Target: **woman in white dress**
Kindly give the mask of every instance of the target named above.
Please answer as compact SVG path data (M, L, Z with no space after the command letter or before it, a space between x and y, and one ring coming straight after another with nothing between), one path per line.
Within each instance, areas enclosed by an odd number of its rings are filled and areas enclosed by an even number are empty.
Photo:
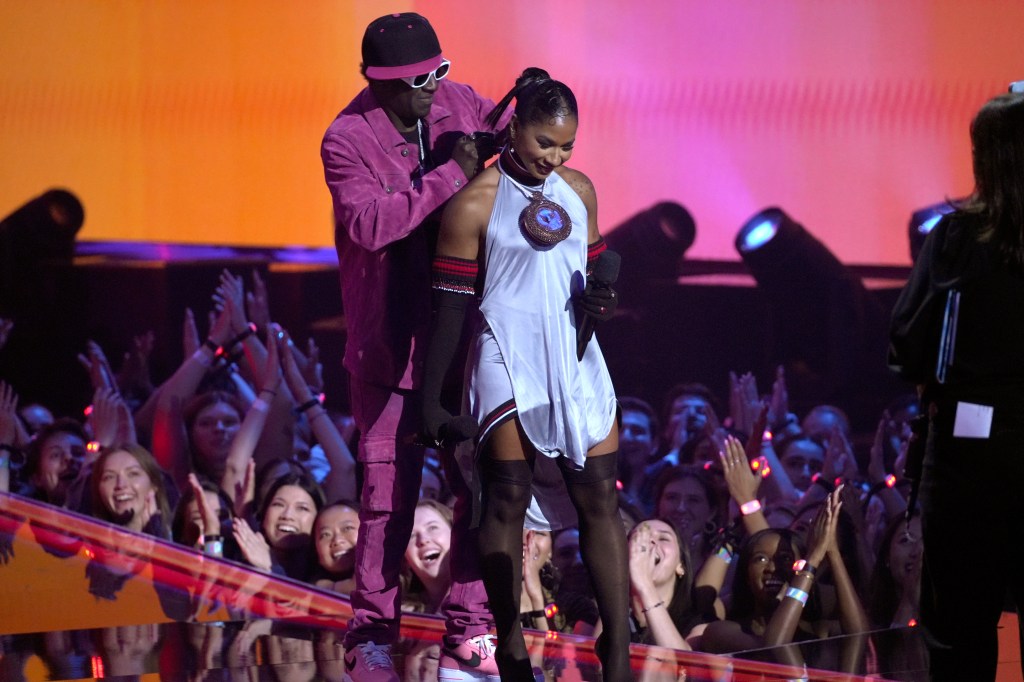
M441 383L454 355L468 302L479 296L481 319L468 355L465 404L480 430L471 446L483 490L479 538L482 571L499 638L495 654L503 679L530 679L533 674L519 622L523 526L545 529L579 522L581 552L591 575L604 631L597 646L606 681L630 679L629 657L627 544L617 513L616 479L618 440L615 393L597 342L592 338L578 355L578 329L609 318L618 300L613 290L590 273L605 245L598 231L596 192L587 176L564 165L573 153L578 122L577 104L571 90L540 69L528 68L490 116L495 121L514 98L517 102L508 129L508 142L497 160L450 200L443 217L434 265L435 320L424 375L424 431L430 438L443 440L453 421L440 403Z

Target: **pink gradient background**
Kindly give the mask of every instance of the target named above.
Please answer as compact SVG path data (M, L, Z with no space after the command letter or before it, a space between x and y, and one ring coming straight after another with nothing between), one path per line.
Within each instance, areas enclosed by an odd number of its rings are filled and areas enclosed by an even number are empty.
M643 3L583 0L458 3L447 0L391 3L314 0L306 2L78 2L74 0L24 0L0 5L0 215L52 186L67 186L81 197L88 215L81 238L265 245L332 243L330 205L319 162L319 139L333 116L360 88L358 45L367 21L388 10L416 10L430 18L453 65L452 76L500 98L524 66L542 66L575 89L582 108L578 147L571 164L589 174L598 187L604 230L658 200L677 200L693 213L699 231L689 257L735 260L732 241L741 223L766 205L780 205L848 263L908 263L905 230L912 210L971 190L968 122L981 103L1024 75L1024 3L1014 0L647 0Z

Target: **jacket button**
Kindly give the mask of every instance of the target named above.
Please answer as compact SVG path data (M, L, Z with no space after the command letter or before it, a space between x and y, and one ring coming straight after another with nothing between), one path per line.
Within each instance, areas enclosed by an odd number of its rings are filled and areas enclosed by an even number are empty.
M404 157L408 157L409 153L409 151L407 148L403 148L401 155Z
M388 193L392 193L392 187L388 186L385 188L385 192Z
M455 184L456 187L461 187L461 180L456 180L454 184Z

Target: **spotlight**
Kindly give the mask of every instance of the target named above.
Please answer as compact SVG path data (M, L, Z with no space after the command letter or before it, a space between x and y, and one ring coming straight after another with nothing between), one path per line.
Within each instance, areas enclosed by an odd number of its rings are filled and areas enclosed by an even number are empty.
M621 255L621 266L617 286L624 289L656 279L672 280L673 285L678 274L680 262L686 250L693 244L695 237L695 223L689 212L680 203L665 201L657 204L627 219L609 232L606 237L607 246Z
M78 198L66 189L51 189L34 198L0 220L0 316L23 317L30 309L39 307L38 303L40 286L53 288L49 273L43 272L41 266L70 265L74 252L75 237L84 222L84 210Z
M827 247L778 207L770 207L751 217L740 229L735 240L735 247L765 296L769 321L766 341L767 367L785 364L792 394L801 396L814 403L840 400L844 406L851 403L853 387L863 381L884 354L886 333L885 316L879 301L868 293L859 277L840 262Z
M778 207L770 207L756 214L742 226L735 240L735 247L760 285L765 278L770 282L777 282L780 276L804 280L802 270L810 268L831 278L837 278L845 274L846 269L825 246Z
M927 236L943 216L953 211L953 206L948 200L919 209L912 214L908 226L908 233L911 259L915 262Z

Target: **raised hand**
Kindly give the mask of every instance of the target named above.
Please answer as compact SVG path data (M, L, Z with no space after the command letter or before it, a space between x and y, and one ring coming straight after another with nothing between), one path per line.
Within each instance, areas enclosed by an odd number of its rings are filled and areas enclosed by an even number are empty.
M198 538L208 534L213 535L220 535L221 531L220 520L215 510L212 509L208 503L205 493L198 479L194 473L189 473L188 478L188 482L193 494L196 504L198 512L198 517L195 521L195 524Z
M842 505L842 492L846 485L842 484L829 494L819 509L809 533L808 540L808 555L807 560L817 568L826 556L838 551L837 536L837 531L839 515Z
M0 445L16 445L18 433L18 416L17 411L19 398L11 386L0 380Z
M323 376L323 366L320 360L320 350L312 337L307 340L307 351L305 357L305 365L300 365L302 369L302 374L308 386L322 392L324 387Z
M209 315L210 319L210 326L209 339L218 346L222 346L227 343L233 338L232 323L232 315L229 306L224 306L218 311L211 311Z
M733 421L733 428L747 434L752 434L753 426L762 408L762 403L758 391L755 377L749 371L738 378L734 372L730 372L730 408Z
M155 341L155 335L151 330L144 334L134 337L132 345L129 351L125 353L120 370L116 376L117 387L125 394L140 399L144 399L153 392L154 388L150 375L149 366L149 359L152 353Z
M906 468L908 452L910 444L909 440L902 440L898 453L893 466L895 472L898 472L902 475Z
M629 575L632 590L643 599L648 599L657 593L652 576L657 563L656 555L653 550L654 542L653 534L649 524L642 522L633 530L628 539L629 559Z
M719 451L719 457L722 464L724 476L731 497L739 506L757 499L757 493L762 478L760 474L752 469L744 447L736 437L728 436L725 440L725 447Z
M237 335L245 331L248 327L245 309L245 296L243 280L240 276L234 276L226 269L221 272L219 283L212 297L215 305L215 309L219 312L227 312L232 335Z
M235 515L239 517L244 517L248 516L255 498L256 477L255 470L256 466L255 461L250 459L246 466L245 472L241 482L234 490L228 491L230 495Z
M246 561L255 568L269 572L272 567L269 544L261 533L254 531L244 519L236 518L232 526L233 534Z
M768 418L769 408L768 404L763 403L761 409L753 423L745 447L748 460L753 460L761 455L763 447L765 431L769 423Z
M850 445L846 438L838 427L834 427L831 431L827 445L821 475L828 481L833 481L837 479L851 479L856 478L858 471L855 458Z
M103 387L96 389L93 396L92 407L88 419L93 438L104 447L118 446L118 415L115 400L116 393L113 389Z
M890 420L889 411L885 411L877 426L873 442L871 447L867 471L869 482L873 484L884 482L887 473L884 467L884 443L887 425Z
M201 342L199 336L194 314L191 308L186 308L183 321L182 340L183 353L186 358L190 357L199 347Z
M78 361L89 374L91 384L94 389L107 388L116 389L113 372L101 347L96 342L89 340L87 344L87 350L85 354L77 354Z
M282 355L290 355L286 333L277 325L271 325L267 331L267 353L265 361L262 367L257 368L256 385L258 391L269 391L275 394L282 381L281 364Z
M774 427L783 424L786 420L789 412L788 395L785 379L784 367L780 364L776 370L776 376L772 386L772 393L769 402L769 425Z
M735 371L730 370L728 374L729 386L729 415L732 420L732 427L739 429L738 425L741 419L742 411L742 406L741 395L738 376Z
M298 353L287 331L279 328L281 333L279 354L280 358L280 366L283 372L284 380L296 401L302 403L313 397L310 390L316 387L308 383L300 368L296 357Z
M252 291L245 293L245 307L249 320L255 324L261 329L265 329L271 322L268 294L265 282L260 275L258 270L254 268L252 272Z

